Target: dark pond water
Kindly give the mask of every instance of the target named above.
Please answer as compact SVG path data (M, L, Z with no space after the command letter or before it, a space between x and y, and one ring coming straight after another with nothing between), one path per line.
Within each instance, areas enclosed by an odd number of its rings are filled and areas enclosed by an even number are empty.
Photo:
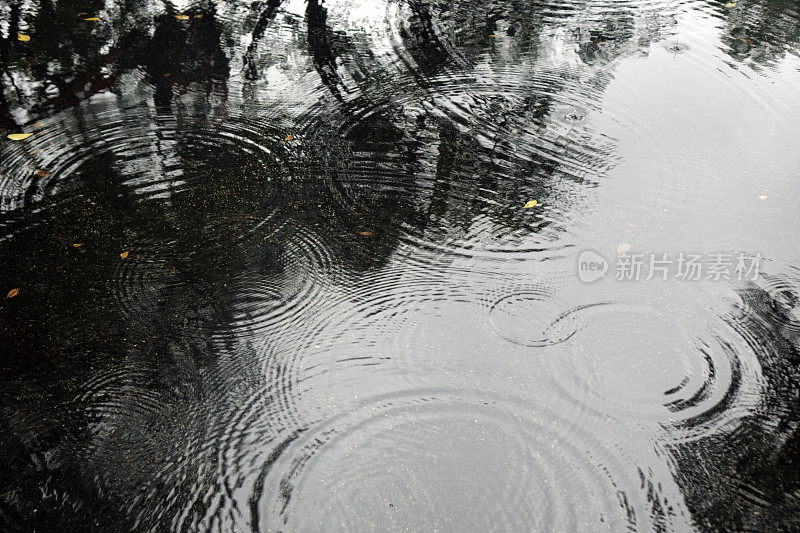
M793 0L684 1L626 0L555 1L291 0L207 2L4 0L0 5L0 80L0 530L131 530L322 530L787 531L800 529L800 20L800 4Z

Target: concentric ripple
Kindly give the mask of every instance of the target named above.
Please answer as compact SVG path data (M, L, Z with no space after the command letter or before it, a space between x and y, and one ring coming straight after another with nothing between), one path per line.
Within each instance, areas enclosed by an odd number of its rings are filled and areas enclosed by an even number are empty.
M563 356L549 360L554 376L564 392L587 409L644 425L657 425L667 430L665 437L679 441L696 438L732 427L758 407L764 385L761 373L758 344L741 325L699 313L682 317L640 306L610 303L583 307L565 315L556 322L568 320L576 326L573 337L562 345Z
M518 345L532 347L541 347L561 343L573 336L576 332L572 316L563 312L567 307L566 303L544 290L528 290L507 295L496 301L492 306L489 313L490 323L495 332L508 341Z
M264 466L263 485L257 486L256 524L260 530L283 529L322 530L479 528L493 530L558 528L624 530L649 515L637 476L620 457L607 451L586 432L509 400L460 394L450 391L426 390L375 398L339 417L315 424L286 446L274 462Z

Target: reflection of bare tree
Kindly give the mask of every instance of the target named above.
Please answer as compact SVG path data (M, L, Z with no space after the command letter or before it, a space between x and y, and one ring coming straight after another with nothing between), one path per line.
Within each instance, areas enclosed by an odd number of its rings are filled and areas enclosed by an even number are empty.
M726 15L725 32L722 39L728 53L736 62L749 64L753 66L772 66L782 59L787 53L798 55L798 46L800 46L800 8L796 2L789 0L745 0L737 3L736 9Z

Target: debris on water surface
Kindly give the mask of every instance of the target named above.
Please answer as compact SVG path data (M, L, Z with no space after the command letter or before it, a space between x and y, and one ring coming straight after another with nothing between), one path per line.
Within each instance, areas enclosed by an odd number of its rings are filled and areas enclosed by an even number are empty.
M7 299L12 298L18 295L19 293L19 289L17 288L13 288L8 292L6 297Z
M127 258L129 254L129 251L125 251L120 254L120 257L123 259Z
M26 139L32 135L34 134L32 133L17 133L13 134L10 134L6 136L11 140L16 140L14 141L22 140Z
M528 201L523 207L524 208L530 208L534 207L539 204L538 203L536 200L530 200L532 201Z
M24 42L30 41L30 36L24 34L18 33L18 40Z

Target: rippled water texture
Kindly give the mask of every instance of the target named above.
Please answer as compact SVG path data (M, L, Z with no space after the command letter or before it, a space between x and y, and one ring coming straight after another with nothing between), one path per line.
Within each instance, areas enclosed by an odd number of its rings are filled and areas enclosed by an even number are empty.
M799 530L800 526L800 119L800 4L789 0L685 1L271 0L202 2L5 0L0 3L0 494L0 530L429 531L576 531ZM761 254L760 270L743 278L615 280L614 261L624 253ZM588 249L612 263L604 279L585 284L577 273L578 256Z

